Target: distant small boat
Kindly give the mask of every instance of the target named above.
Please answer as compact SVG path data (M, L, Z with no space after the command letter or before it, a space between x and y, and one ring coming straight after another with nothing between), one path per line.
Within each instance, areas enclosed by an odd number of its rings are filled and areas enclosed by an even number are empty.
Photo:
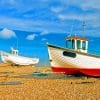
M92 54L88 54L88 40L85 38L84 38L77 36L70 36L66 38L66 44L67 48L63 48L58 46L50 45L52 44L47 44L48 48L49 57L51 65L52 70L55 72L59 73L63 73L71 75L84 74L90 76L100 76L100 56L99 56Z
M12 48L11 49L11 53L6 53L8 52L1 51L1 58L2 62L7 63L18 65L33 65L38 63L39 61L39 59L37 58L32 58L21 56L18 55L18 50L16 50Z

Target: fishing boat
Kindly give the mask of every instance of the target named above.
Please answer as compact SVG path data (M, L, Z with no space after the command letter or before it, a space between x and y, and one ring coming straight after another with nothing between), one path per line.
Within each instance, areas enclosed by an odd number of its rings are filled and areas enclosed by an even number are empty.
M2 62L7 63L13 64L16 65L25 65L23 66L28 65L33 65L38 63L39 61L39 59L37 58L32 58L21 56L18 54L19 51L12 48L11 49L10 53L9 53L2 51L0 52L1 56L1 58Z
M58 46L52 45L47 43L48 50L50 63L51 65L51 67L54 72L67 74L70 75L77 75L82 74L90 76L100 76L100 56L95 55L93 54L89 54L88 51L88 39L74 35L75 36L68 36L66 39L66 48L65 48Z

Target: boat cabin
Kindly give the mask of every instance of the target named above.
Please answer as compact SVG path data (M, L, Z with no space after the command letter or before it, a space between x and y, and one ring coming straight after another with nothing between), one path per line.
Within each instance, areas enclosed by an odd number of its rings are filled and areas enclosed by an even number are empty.
M70 49L72 49L79 52L87 53L88 51L88 40L85 38L80 37L76 36L70 36L66 38L66 47Z
M16 50L12 48L11 49L11 54L14 55L18 56L18 50Z

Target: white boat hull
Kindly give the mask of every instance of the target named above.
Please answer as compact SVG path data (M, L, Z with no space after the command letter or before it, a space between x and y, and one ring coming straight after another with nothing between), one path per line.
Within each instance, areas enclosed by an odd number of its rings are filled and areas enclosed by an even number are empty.
M54 71L59 73L62 72L60 73L71 74L79 74L81 73L86 75L95 76L100 76L100 57L98 56L88 54L84 53L76 52L72 50L62 48L50 45L48 45L49 58L50 60L51 66L53 70Z
M17 65L33 65L38 63L39 61L39 59L35 58L30 58L16 55L13 55L5 52L1 52L1 56L2 62L7 63L9 63Z

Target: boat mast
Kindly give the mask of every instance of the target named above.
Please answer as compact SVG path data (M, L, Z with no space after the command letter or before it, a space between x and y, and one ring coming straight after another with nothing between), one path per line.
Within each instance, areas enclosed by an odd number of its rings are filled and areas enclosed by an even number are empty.
M16 42L16 47L18 50L18 44L19 46L18 40L18 36L16 39L17 44Z
M84 20L82 25L83 27L83 34L85 34L85 30L86 22Z
M16 40L17 44L16 43L17 55L18 55L19 44L19 40L17 36Z

